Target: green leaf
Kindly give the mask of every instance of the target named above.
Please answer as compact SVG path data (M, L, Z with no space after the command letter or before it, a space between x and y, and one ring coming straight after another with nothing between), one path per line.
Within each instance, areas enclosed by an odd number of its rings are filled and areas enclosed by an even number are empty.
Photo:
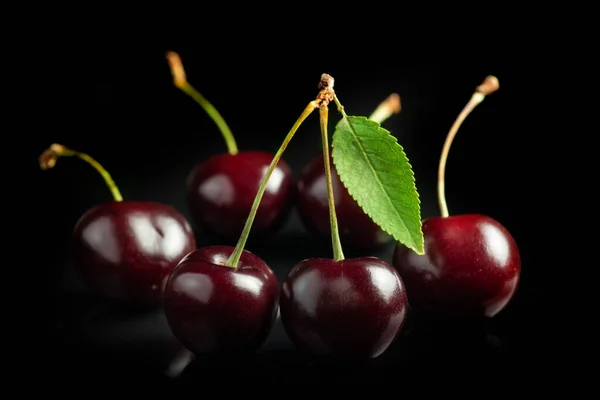
M421 224L420 202L411 165L402 147L394 136L378 123L363 117L345 116L337 123L332 140L332 156L335 167L343 183L350 194L369 217L385 231L399 241L419 254L424 254L424 242Z

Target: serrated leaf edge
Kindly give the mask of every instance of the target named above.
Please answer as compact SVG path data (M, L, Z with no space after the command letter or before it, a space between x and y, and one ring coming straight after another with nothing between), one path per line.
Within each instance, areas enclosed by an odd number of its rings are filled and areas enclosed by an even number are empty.
M416 184L416 180L412 165L408 156L404 150L403 146L399 143L398 138L393 135L379 123L363 116L348 116L342 118L336 125L333 134L337 131L337 127L344 119L349 118L364 119L376 125L378 129L389 135L399 147L401 152L406 159L409 167L409 174L412 180L414 190L417 196L417 209L420 216L421 214L421 202L419 193ZM369 217L374 222L385 232L391 236L397 241L401 241L391 232L375 222L371 214L365 210L360 201L351 193L339 172L338 172L338 176L350 195L353 199ZM420 255L424 254L424 238L421 233L420 248L415 248L412 246L408 246L418 254ZM337 152L332 151L332 159L337 171L338 171L335 153ZM336 142L332 136L332 150Z

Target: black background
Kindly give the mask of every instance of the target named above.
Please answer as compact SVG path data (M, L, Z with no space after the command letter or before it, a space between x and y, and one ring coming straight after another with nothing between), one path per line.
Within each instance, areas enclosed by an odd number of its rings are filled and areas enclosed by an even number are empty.
M241 149L259 149L274 152L307 103L315 98L321 72L330 73L336 80L335 89L348 114L367 115L392 91L401 94L403 111L383 123L398 138L413 165L421 198L423 218L439 214L436 196L437 163L446 133L477 85L490 73L499 77L501 89L486 99L464 123L450 151L446 176L447 199L451 214L482 213L494 217L509 229L519 245L522 258L522 281L515 297L506 310L483 327L415 326L409 321L402 340L374 365L343 368L319 365L296 354L278 323L263 350L245 360L228 360L228 369L244 368L245 374L260 374L258 379L292 382L299 372L313 381L365 378L362 383L374 383L378 377L412 373L447 374L457 370L494 375L509 367L513 370L544 369L549 340L546 325L555 310L544 305L552 284L552 267L536 262L535 233L530 212L535 202L531 170L536 164L536 146L527 122L535 118L533 111L522 108L523 70L493 59L481 63L423 62L383 56L375 63L368 60L349 62L341 50L322 54L315 48L299 58L268 46L244 55L239 49L202 45L183 47L163 45L115 48L98 47L91 51L70 53L71 64L50 82L54 90L53 110L44 121L52 128L32 139L30 161L35 168L37 156L54 141L92 155L112 174L125 199L151 200L169 203L189 217L184 201L186 175L196 163L227 149L216 126L194 101L174 87L164 54L168 49L180 52L190 82L217 107L230 126ZM42 199L35 210L49 231L39 232L46 284L45 299L39 306L46 344L37 364L44 375L71 376L93 381L142 379L157 382L180 382L206 378L223 366L223 361L208 360L210 368L202 368L203 360L196 360L177 379L165 374L179 350L159 311L121 310L91 295L78 279L67 254L70 233L80 215L95 204L110 200L110 194L97 172L77 159L61 159L52 171L35 171L33 185ZM329 247L307 234L295 213L272 243L248 249L262 256L281 280L296 262L307 257L332 255ZM316 112L303 124L283 156L297 174L321 146ZM375 253L390 261L392 248ZM330 127L339 117L332 106L330 114ZM59 65L62 56L46 59ZM200 235L198 246L207 244Z

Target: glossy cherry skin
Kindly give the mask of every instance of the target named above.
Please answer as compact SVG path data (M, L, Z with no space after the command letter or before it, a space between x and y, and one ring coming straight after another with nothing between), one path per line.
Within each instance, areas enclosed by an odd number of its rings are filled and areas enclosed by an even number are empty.
M393 256L393 264L402 276L410 299L411 307L428 315L446 319L476 319L495 316L509 303L517 288L520 277L521 263L519 252L514 239L504 226L492 218L477 214L467 214L447 217L433 217L423 221L422 228L424 236L425 254L419 255L401 244L397 244Z
M236 268L229 267L224 264L235 248L228 246L210 246L201 248L187 255L176 268L168 279L165 290L164 309L168 323L173 333L188 350L194 354L225 353L256 350L264 343L277 317L278 312L279 284L273 272L263 260L248 251L244 251Z
M347 191L335 169L331 156L330 161L332 176L332 182L340 240L344 247L351 247L357 249L377 248L390 242L393 238L386 233L366 215L362 209ZM297 197L296 202L298 211L302 221L307 229L320 237L329 238L331 234L329 216L328 195L323 156L322 152L315 156L303 170L297 182Z
M193 169L188 177L187 186L187 196L188 206L193 220L198 227L227 238L237 239L242 231L260 185L273 158L271 153L256 151L246 151L233 155L226 153L213 156ZM276 231L286 219L293 203L294 184L290 168L284 160L280 160L271 175L252 226L251 239L262 238Z
M152 202L114 201L96 206L85 213L76 223L72 237L72 252L75 263L85 280L100 293L106 297L123 300L144 305L155 305L161 301L164 280L186 254L194 250L196 246L195 238L190 224L183 215L173 208L165 204Z
M402 279L394 268L383 260L373 257L366 257L337 261L330 259L306 259L294 267L284 281L280 303L281 320L287 333L297 347L312 354L357 359L369 359L378 357L386 350L398 335L405 321L407 310L407 296Z

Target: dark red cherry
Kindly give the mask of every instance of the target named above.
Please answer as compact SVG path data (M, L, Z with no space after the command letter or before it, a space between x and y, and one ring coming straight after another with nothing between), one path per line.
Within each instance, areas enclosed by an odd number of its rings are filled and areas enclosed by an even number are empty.
M438 317L455 319L493 317L506 307L516 291L520 277L521 263L518 248L511 234L497 221L487 216L474 214L434 217L424 220L422 227L424 236L425 254L420 256L402 244L397 244L393 257L393 263L403 278L410 300L411 308Z
M396 338L404 323L407 311L407 296L403 282L396 270L389 264L375 257L367 257L337 261L330 259L312 259L304 260L293 268L283 283L280 307L281 320L289 336L299 348L316 355L330 355L341 357L365 359L374 358L382 354Z
M76 223L72 238L72 252L75 263L85 280L101 294L110 298L127 300L142 304L157 304L161 299L164 280L184 256L195 249L196 242L190 225L183 215L170 206L161 203L126 201L113 201L96 206L86 212Z
M233 155L226 153L216 155L195 167L188 177L188 188L187 201L193 220L198 227L227 238L237 239L241 233L262 180L274 156L270 153L258 151L245 151ZM251 240L262 238L276 231L286 219L293 203L294 186L290 167L280 159L269 180L252 227Z
M333 162L330 156L332 182L340 239L343 246L359 249L375 248L391 242L392 237L384 231L368 217L347 191L335 169ZM323 156L322 152L315 156L302 172L297 183L297 208L302 221L308 230L323 238L331 238L329 217L328 196Z
M250 351L259 348L266 339L277 317L278 309L279 287L276 277L273 272L263 260L248 251L243 252L236 268L224 265L235 248L228 246L213 246L201 248L189 254L181 261L167 281L164 297L164 310L169 325L174 334L188 350L195 354L214 353L226 353L238 351Z

